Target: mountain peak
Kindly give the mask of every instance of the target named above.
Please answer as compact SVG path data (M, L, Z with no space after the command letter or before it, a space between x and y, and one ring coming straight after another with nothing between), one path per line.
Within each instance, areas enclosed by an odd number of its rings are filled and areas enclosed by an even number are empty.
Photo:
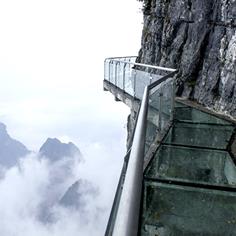
M5 139L5 138L10 136L8 135L6 125L0 122L0 139Z
M46 142L43 144L61 144L61 141L59 139L55 138L49 138L51 137L47 138Z
M79 179L70 186L59 202L62 205L66 207L74 207L78 209L80 208L81 210L86 204L87 198L89 198L89 197L93 199L99 194L98 188L94 186L93 185L93 184L88 181L84 179Z
M6 125L0 122L0 131L6 131Z
M81 156L81 153L79 149L76 145L71 142L67 143L62 143L59 139L55 138L47 138L46 142L43 144L39 151L40 155L45 157L53 161L59 160L60 159L64 157L72 157L78 155L76 156Z
M17 164L19 158L22 157L23 157L30 153L30 151L20 142L10 137L10 135L8 134L6 125L0 122L0 165L2 165L8 167L15 166L13 165Z

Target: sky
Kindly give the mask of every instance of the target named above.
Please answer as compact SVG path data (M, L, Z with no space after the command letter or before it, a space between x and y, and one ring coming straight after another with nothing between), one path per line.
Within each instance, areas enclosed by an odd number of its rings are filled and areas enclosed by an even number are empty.
M142 17L140 3L135 0L102 0L98 1L54 0L9 0L0 2L0 98L0 121L7 125L8 133L14 138L25 144L30 150L37 151L48 137L56 137L65 142L72 141L78 146L83 154L85 161L78 166L74 166L73 178L86 178L102 189L99 206L101 202L111 204L123 159L125 153L127 117L130 111L124 104L116 102L111 94L103 91L102 83L103 77L103 62L106 57L118 56L137 55L141 44ZM35 196L37 185L46 188L51 166L37 160L33 157L28 157L18 168L9 170L6 174L4 180L0 181L0 193L4 191L7 186L15 187L14 183L18 183L22 186L27 185L29 176L36 174L34 178L38 185L33 184L28 198L31 199ZM7 205L3 198L4 205L0 204L0 209L11 213L11 206L19 204L17 200L4 195L6 199L10 199ZM48 229L37 227L38 223L29 218L30 223L28 225L39 229L40 235L53 235ZM16 221L21 217L7 218L16 223L16 230L20 231L21 222ZM23 201L20 212L28 203ZM32 231L28 228L28 235L32 235ZM22 198L25 192L21 190ZM59 229L53 229L57 234ZM62 219L61 225L66 224ZM63 211L62 216L68 214ZM67 231L67 235L74 235ZM8 189L9 193L16 194ZM26 215L32 214L28 211ZM57 227L61 227L60 223Z
M124 105L114 103L112 96L102 91L103 69L103 59L112 56L137 55L140 46L141 20L140 7L136 0L124 1L107 0L97 1L51 0L43 1L26 0L20 1L9 0L0 2L0 77L1 81L0 92L0 120L6 123L9 131L13 136L20 140L31 149L37 150L48 136L55 136L74 141L83 148L86 142L96 141L100 139L101 130L109 141L114 132L114 127L127 115L128 111Z

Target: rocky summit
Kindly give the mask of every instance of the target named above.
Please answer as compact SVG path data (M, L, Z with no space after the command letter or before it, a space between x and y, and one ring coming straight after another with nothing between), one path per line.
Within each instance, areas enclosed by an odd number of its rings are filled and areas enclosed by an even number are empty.
M224 112L236 117L236 0L185 0L187 1L173 0L166 1L160 0L143 0L144 25L142 35L142 43L137 62L174 68L178 68L177 83L177 95L185 97L196 101L217 111Z
M64 157L68 157L81 156L81 153L79 149L76 145L71 142L67 143L63 143L59 140L56 138L48 138L44 144L42 146L39 151L39 153L40 155L49 159L52 161L56 161Z

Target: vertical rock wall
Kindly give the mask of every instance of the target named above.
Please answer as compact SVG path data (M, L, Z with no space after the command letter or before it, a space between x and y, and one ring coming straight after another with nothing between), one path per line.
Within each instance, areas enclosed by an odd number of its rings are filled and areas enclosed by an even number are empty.
M139 53L138 62L177 68L179 70L177 78L177 82L178 88L177 95L193 99L204 105L216 110L225 112L236 117L236 0L143 0L144 23L142 35L142 45Z

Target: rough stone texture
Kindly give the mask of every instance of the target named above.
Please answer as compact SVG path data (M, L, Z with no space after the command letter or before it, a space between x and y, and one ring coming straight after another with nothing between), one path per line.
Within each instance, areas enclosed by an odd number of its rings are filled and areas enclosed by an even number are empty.
M177 82L177 95L193 99L202 104L215 110L229 114L236 117L236 0L144 0L144 25L142 35L142 44L137 61L144 63L172 67L178 69Z

